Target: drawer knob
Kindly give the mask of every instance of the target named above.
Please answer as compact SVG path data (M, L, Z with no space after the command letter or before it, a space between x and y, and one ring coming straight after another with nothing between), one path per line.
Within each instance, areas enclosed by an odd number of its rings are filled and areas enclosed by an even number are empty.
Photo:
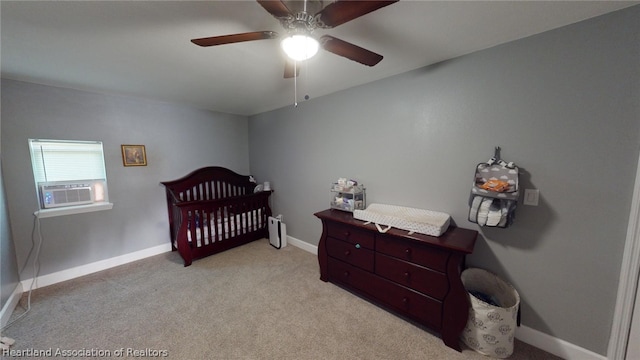
M405 251L406 255L410 255L411 253L411 249L409 248L408 247Z
M344 253L345 256L349 256L350 254L350 250L346 250Z
M407 297L403 297L402 301L403 303L403 304L407 305L409 303L409 299Z
M350 232L349 231L345 231L344 234L345 237L349 237L350 236Z
M349 277L350 274L349 271L345 271L344 274L345 277Z
M404 277L408 279L410 277L410 273L407 271L405 272L404 273Z
M355 248L360 249L361 247L361 245L360 244L356 244L355 247Z

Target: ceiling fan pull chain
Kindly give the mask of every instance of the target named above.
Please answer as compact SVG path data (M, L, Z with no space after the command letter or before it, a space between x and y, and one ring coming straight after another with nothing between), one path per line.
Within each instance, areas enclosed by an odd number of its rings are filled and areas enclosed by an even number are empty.
M294 107L296 107L298 106L297 99L297 76L294 76ZM294 74L297 74L297 61L294 61Z

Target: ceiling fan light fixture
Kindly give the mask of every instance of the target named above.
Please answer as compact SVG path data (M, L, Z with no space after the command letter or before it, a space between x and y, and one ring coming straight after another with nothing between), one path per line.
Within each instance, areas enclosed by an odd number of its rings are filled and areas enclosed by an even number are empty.
M298 34L289 36L283 39L281 43L281 47L288 57L296 61L304 61L314 56L318 52L319 44L312 36Z

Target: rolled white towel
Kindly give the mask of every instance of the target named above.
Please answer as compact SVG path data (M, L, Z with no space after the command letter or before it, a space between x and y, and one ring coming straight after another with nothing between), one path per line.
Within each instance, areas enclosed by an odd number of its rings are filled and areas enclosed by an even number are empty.
M494 199L490 198L484 198L479 208L478 213L478 224L481 226L485 226L488 216L490 207L493 202Z
M481 202L482 204L483 197L479 196L474 196L472 203L470 207L469 217L469 221L474 222L472 223L477 223L477 220L478 212Z
M500 205L500 202L501 201L497 200L492 202L490 207L488 213L486 224L486 226L496 226L499 224L502 217L502 209Z

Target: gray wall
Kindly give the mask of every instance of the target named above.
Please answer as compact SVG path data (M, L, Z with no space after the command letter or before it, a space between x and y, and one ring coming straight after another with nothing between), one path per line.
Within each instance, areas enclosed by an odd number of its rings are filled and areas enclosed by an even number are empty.
M248 126L246 117L217 113L142 99L78 91L13 81L2 79L2 150L5 186L18 263L23 264L32 246L31 234L34 226L33 212L38 209L27 138L43 138L77 140L103 140L110 201L115 204L112 210L42 219L43 244L40 256L40 276L168 243L169 239L166 203L164 189L158 182L178 178L202 166L219 165L243 174L249 173L248 147ZM146 146L148 167L123 167L120 144L142 144ZM30 265L23 271L22 280L33 277Z
M316 245L321 234L321 223L312 214L327 208L330 199L329 186L339 177L355 178L366 185L368 202L394 204L448 212L459 226L481 230L474 253L468 257L468 265L490 269L515 285L522 298L522 324L603 355L607 350L640 143L640 5L635 7L351 89L249 118L250 167L255 176L272 182L274 214L282 213L290 236ZM476 164L492 157L495 145L502 147L502 157L521 166L521 188L540 188L541 200L539 207L519 205L514 226L507 229L481 229L467 221L469 192Z
M0 310L4 307L9 298L16 288L20 280L19 278L18 269L14 244L11 235L11 230L4 187L4 183L2 173L2 165L0 159Z

